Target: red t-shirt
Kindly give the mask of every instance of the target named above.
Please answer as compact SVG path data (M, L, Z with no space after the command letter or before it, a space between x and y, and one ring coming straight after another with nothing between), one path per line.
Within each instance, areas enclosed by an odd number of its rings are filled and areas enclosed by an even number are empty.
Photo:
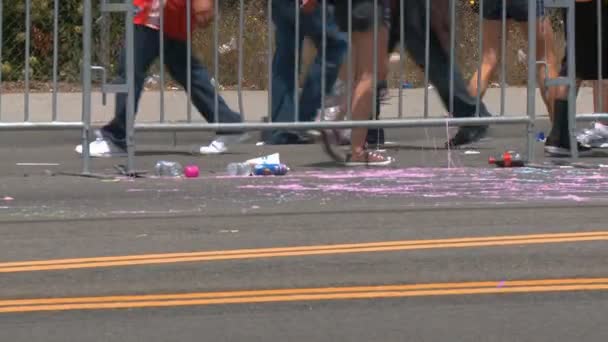
M164 9L164 20L163 30L166 36L173 39L180 40L187 40L187 0L133 0L136 10L134 21L135 25L142 25L156 30L160 30L160 11ZM193 31L196 23L195 17L192 10L190 31Z

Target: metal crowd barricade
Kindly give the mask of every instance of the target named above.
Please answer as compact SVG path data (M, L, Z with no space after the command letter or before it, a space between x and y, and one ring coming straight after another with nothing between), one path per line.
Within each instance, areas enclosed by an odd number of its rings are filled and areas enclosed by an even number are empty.
M31 53L32 47L32 0L25 0L19 5L23 5L24 23L14 22L17 18L11 17L9 10L13 10L17 6L16 2L0 0L0 67L0 122L0 131L35 130L54 130L81 129L85 126L82 120L74 121L58 121L58 71L59 59L59 6L60 0L53 0L52 21L53 30L52 37L52 89L49 115L45 115L44 120L32 121L31 100L32 57ZM4 76L5 65L7 70L11 70L10 61L3 57L12 49L16 46L5 46L5 39L9 38L5 32L6 28L13 25L24 28L23 37L24 46L22 51L23 55L23 68L22 72L23 90L23 114L21 120L11 118L7 119L4 109L6 102L2 99L7 95L3 88L8 79Z
M192 91L192 59L185 60L187 78L185 88L188 98L184 122L167 121L166 112L164 57L165 36L159 34L160 56L160 95L159 100L160 114L158 122L147 122L135 123L135 56L133 19L135 10L131 0L117 2L110 0L83 0L82 41L82 119L74 122L58 121L57 97L58 89L58 56L59 0L54 0L53 87L50 121L36 122L30 121L30 88L31 10L32 0L24 0L26 28L25 38L24 109L23 122L6 122L2 120L2 90L0 86L0 130L77 129L82 130L81 143L87 147L92 131L92 80L94 71L104 71L102 94L111 93L123 93L127 95L127 122L126 139L128 151L127 166L130 171L135 170L135 131L165 131L169 132L288 129L354 128L359 127L375 128L460 126L494 124L520 124L526 126L527 159L534 160L536 83L536 53L537 1L528 1L528 73L526 113L518 116L505 116L506 61L506 13L504 9L509 0L499 0L503 4L500 76L501 92L500 116L479 118L481 93L476 96L476 117L466 118L431 118L429 114L430 52L431 13L434 0L424 0L426 5L424 69L424 109L418 118L404 118L403 109L407 105L400 82L397 119L376 119L374 104L371 109L373 113L371 120L352 120L353 50L352 43L353 27L352 18L348 16L348 51L345 61L347 69L346 121L301 122L298 117L300 93L296 85L293 96L295 116L292 122L272 122L272 92L273 88L272 59L274 50L272 16L272 2L285 0L269 0L267 10L267 49L268 83L268 122L254 122L246 120L243 96L245 11L245 0L239 0L238 57L238 107L245 120L241 123L218 123L219 91L219 33L220 29L219 0L214 0L213 47L213 70L214 88L213 103L215 123L201 123L192 121L190 98ZM125 84L106 84L106 65L96 66L92 60L93 38L93 14L98 5L102 13L119 12L124 13L125 19L124 41L126 54L126 73ZM543 0L546 8L567 8L569 17L567 51L569 76L548 81L547 86L569 86L571 139L575 139L575 121L608 119L607 114L585 114L576 116L576 91L574 51L574 0ZM456 0L450 0L449 10L450 24L449 44L450 48L449 102L448 111L454 113L454 80L457 21L456 16ZM325 80L326 73L328 0L318 0L322 7L323 32L320 51L322 70L321 84L322 94L329 90ZM300 1L293 1L295 22L295 67L293 71L294 83L298 85L300 76L300 30L301 16ZM373 104L378 96L378 62L378 52L374 50ZM401 34L399 52L401 57L399 77L401 83L404 79L405 55L405 37ZM603 58L601 30L602 8L598 0L599 61ZM483 50L481 22L485 3L490 0L481 0L479 14L480 24L478 49ZM90 158L88 148L83 148L83 173L90 173ZM409 0L397 0L400 4L400 30L404 32L404 11ZM192 4L187 0L187 26L191 24ZM192 35L188 29L187 54L192 55ZM373 26L373 39L378 40L379 24L376 20ZM7 1L0 0L0 20L4 20L3 12ZM0 42L3 37L4 22L0 22ZM107 37L102 39L102 47L108 48ZM374 14L378 14L379 9L377 1L374 7ZM0 44L0 62L5 47ZM603 101L600 95L598 108L603 108ZM603 63L599 63L598 67L601 76ZM327 104L322 96L321 109ZM161 32L164 23L161 10ZM348 10L352 12L352 5L349 0ZM481 56L477 67L481 69ZM601 94L602 82L598 82ZM107 64L109 60L105 59L102 64Z
M535 115L536 67L536 36L537 10L535 1L530 1L529 10L529 24L528 64L533 66L528 73L529 80L528 85L527 114L519 116L504 116L504 106L505 96L503 88L501 98L501 116L487 118L479 117L480 94L477 98L477 117L467 118L429 118L429 70L430 50L429 41L431 26L430 16L432 0L426 0L426 19L425 28L426 32L424 114L418 118L403 118L403 108L406 104L403 98L402 89L399 89L399 113L397 119L376 119L375 106L370 109L373 113L371 120L352 120L352 87L353 81L352 50L352 18L348 15L348 54L346 59L347 67L347 112L346 117L350 120L338 121L302 122L298 120L299 102L299 90L297 86L293 94L295 115L293 122L272 122L272 55L274 50L272 16L272 2L280 0L269 0L267 11L268 44L267 48L268 60L268 122L257 122L245 121L241 123L217 123L218 103L219 58L218 53L218 14L219 1L215 0L215 19L213 32L214 40L214 72L215 86L214 103L216 124L192 122L189 105L186 122L166 122L162 119L157 123L139 123L135 125L135 130L158 131L212 131L235 130L295 129L350 128L363 127L370 128L431 127L500 124L521 124L527 126L527 159L534 159L533 144L535 140L534 127ZM450 54L450 97L449 112L453 113L455 55L456 39L456 0L450 0L450 46L452 50ZM243 73L242 45L243 37L243 10L246 1L240 0L238 72L239 76L238 93L239 108L244 117L243 106L243 95L241 80ZM300 33L301 10L299 1L294 1L295 33L295 55L294 82L298 86L300 75L300 42L298 38ZM328 86L325 81L326 63L326 54L327 0L319 0L322 9L323 31L320 51L322 67L321 88L323 94ZM377 78L378 64L378 53L374 50L374 77L372 90L374 102L379 95L377 91L378 77ZM404 6L407 6L407 0L399 0L401 7L401 17L400 26L403 32L404 25L403 18ZM405 61L404 38L402 34L400 48L401 60ZM374 38L377 42L379 24L376 20L373 26ZM505 85L504 58L502 60L501 85ZM374 13L378 14L379 9L377 1L374 7ZM191 38L189 34L188 50L191 54ZM502 44L504 57L505 35L503 35ZM321 109L325 108L325 100L322 96ZM349 0L348 9L352 12L352 5ZM190 79L186 91L190 93ZM403 80L403 68L399 78ZM190 71L191 66L188 60L187 67ZM507 31L503 22L503 33ZM480 48L482 47L480 30ZM506 0L498 0L503 2L503 8ZM503 20L507 16L503 12ZM187 12L190 14L190 5Z

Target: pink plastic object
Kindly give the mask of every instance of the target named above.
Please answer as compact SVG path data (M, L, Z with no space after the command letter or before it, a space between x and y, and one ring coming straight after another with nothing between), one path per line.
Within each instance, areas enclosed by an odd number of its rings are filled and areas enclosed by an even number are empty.
M199 170L198 166L194 165L189 165L184 168L184 175L188 178L195 178L199 177Z

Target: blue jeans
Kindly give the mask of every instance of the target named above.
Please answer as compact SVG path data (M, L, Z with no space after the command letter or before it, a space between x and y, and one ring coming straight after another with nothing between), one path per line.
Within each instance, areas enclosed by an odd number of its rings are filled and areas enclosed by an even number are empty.
M135 25L134 52L135 68L134 72L135 84L135 112L137 112L138 104L142 91L147 72L150 67L160 55L159 31L140 25ZM205 67L192 55L191 60L191 99L193 104L209 123L215 123L214 106L214 93L215 89L210 80L210 76ZM164 53L166 66L173 79L186 89L187 85L187 47L186 42L172 39L165 37ZM121 140L125 138L127 105L127 94L119 92L116 96L115 118L105 126L104 130L110 132L114 138ZM222 123L233 123L242 121L241 115L228 107L223 98L219 95L218 121ZM124 48L121 54L118 72L118 79L114 81L119 84L124 84L126 76L125 57L126 52Z
M272 120L276 122L291 122L295 119L294 90L298 89L294 79L296 38L295 31L295 12L296 0L274 0L272 4L272 19L276 28L276 50L273 58L272 73ZM313 63L308 70L299 103L299 110L298 117L300 121L313 121L321 104L322 52L321 54L323 26L322 10L319 6L313 13L309 14L300 13L300 35L297 39L301 50L304 37L310 37L319 51ZM338 30L332 10L329 8L327 12L326 41L326 94L330 92L338 76L340 67L347 49L346 35Z

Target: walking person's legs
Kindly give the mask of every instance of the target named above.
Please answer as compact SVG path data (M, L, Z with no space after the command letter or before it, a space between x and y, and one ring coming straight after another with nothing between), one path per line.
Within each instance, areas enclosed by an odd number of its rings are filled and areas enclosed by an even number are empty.
M373 96L374 78L381 80L386 79L388 55L388 38L390 23L390 9L387 1L360 0L352 2L352 13L348 12L347 3L337 3L336 12L337 20L341 31L347 32L349 16L350 14L352 19L352 43L354 66L352 101L352 120L369 120L374 107ZM379 152L366 150L366 139L368 131L366 128L353 128L351 136L351 152L346 165L386 165L391 163L392 159ZM378 35L378 41L374 41L374 21L377 21ZM377 75L374 75L374 51L377 51ZM374 17L374 9L376 5L378 17Z
M300 34L296 38L295 15L296 2L292 0L272 1L272 18L275 28L275 50L272 62L272 100L271 117L273 122L294 122L296 118L294 92L299 90L299 85L295 85L295 73L296 63L300 64L305 32L302 24L310 14L300 13ZM282 130L273 130L263 138L267 144L297 144L308 143L312 141L297 131L280 129ZM296 62L296 42L299 47L299 58Z
M556 88L549 88L545 86L545 78L553 79L559 76L559 62L557 57L554 31L552 25L551 20L546 14L543 0L536 0L537 6L536 49L537 61L544 61L537 66L537 79L541 96L547 108L549 114L550 120L553 120L554 110L553 103L558 91ZM521 30L528 40L528 24L529 18L527 1L523 0L512 0L508 6L509 14L513 20L517 22Z
M125 139L126 135L127 99L128 94L124 93L117 93L116 96L114 118L97 132L96 131L97 139L89 144L89 150L92 157L109 157L126 155L126 143ZM140 25L135 25L134 30L134 50L135 112L137 114L139 99L140 99L147 71L159 55L159 31ZM123 47L119 58L118 67L118 76L113 83L118 84L124 84L126 80L126 47ZM75 150L79 153L82 153L82 145L78 145Z
M317 50L317 54L312 65L309 66L300 99L299 116L300 121L312 121L316 117L317 111L321 105L321 97L330 93L337 79L347 48L347 38L345 33L340 32L335 21L334 13L331 7L328 7L326 14L326 26L323 30L323 15L321 7L318 7L314 13L303 15L301 19L302 24L301 29L304 35L311 38ZM323 33L325 33L326 54L325 55L325 94L322 94L322 87L321 83L322 77L323 56L322 51Z
M445 11L440 11L435 7L433 13L437 13L431 18L430 47L430 60L429 77L431 82L435 87L445 107L450 109L453 100L453 116L458 118L473 117L476 113L476 99L470 95L465 82L459 69L458 65L454 65L453 77L453 98L450 97L450 56L446 48L450 46L446 41L446 36L449 36L449 17L447 8L448 0L436 1L433 6L446 7ZM405 10L405 38L406 46L416 63L421 66L425 66L426 36L426 2L422 0L412 0ZM468 144L479 140L487 133L487 126L464 126L459 129L455 136L446 143L452 146L458 146ZM479 116L485 118L491 115L482 101L479 110ZM391 48L400 36L392 35Z
M602 59L598 61L598 19L597 2L576 3L576 48L577 74L580 78L593 82L594 100L594 111L597 113L606 113L608 109L608 5L604 2L601 14L602 16L602 26L601 30L602 38ZM604 120L600 120L578 134L577 138L579 142L583 143L595 148L608 148L608 122ZM603 94L600 94L598 78L602 79L602 90ZM599 63L602 63L602 71L603 75L599 76ZM600 108L599 103L600 96L603 100L603 108ZM579 36L585 39L583 44L580 43ZM584 65L579 66L579 59L584 61Z
M490 82L490 80L495 71L499 61L501 30L501 21L484 19L482 23L483 27L483 47L481 59L481 73L477 68L469 82L468 88L471 95L476 97L478 92L483 99ZM481 76L481 80L477 79ZM481 88L477 88L479 84Z
M211 82L209 73L206 69L195 56L188 56L186 42L169 39L167 38L165 48L165 61L170 74L184 89L187 89L187 79L188 71L186 67L186 62L189 57L191 60L191 87L190 92L192 102L197 109L209 123L237 123L242 122L242 116L238 113L229 108L222 96L218 94L218 110L216 114L215 109L215 88ZM217 154L226 152L228 144L239 142L246 138L239 130L232 132L222 132L218 133L219 137L214 140L209 146L202 146L199 152L203 154Z

